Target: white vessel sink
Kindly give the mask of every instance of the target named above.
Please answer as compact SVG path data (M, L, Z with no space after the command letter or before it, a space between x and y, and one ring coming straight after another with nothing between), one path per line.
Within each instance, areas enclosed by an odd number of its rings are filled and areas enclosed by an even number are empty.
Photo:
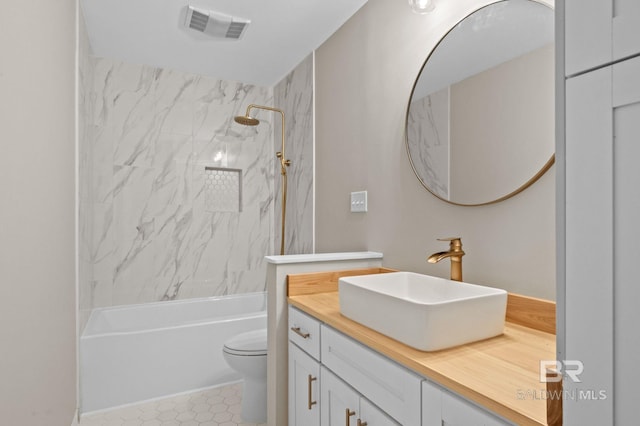
M507 292L500 289L454 281L410 272L396 272L339 278L339 292L340 310L343 315L353 320L414 348L424 351L435 351L496 336L503 333L506 309Z

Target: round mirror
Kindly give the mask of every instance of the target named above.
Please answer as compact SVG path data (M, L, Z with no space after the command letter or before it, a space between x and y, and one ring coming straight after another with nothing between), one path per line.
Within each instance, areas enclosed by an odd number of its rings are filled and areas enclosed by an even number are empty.
M424 187L442 200L459 205L484 205L504 200L524 190L546 172L554 161L554 12L548 5L532 0L507 0L493 3L472 13L450 30L429 55L414 85L407 112L406 129L406 145L413 170Z

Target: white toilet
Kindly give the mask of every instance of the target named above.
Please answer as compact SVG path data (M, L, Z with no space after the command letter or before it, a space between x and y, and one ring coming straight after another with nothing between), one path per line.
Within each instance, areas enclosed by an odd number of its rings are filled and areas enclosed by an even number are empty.
M241 374L244 380L241 415L244 422L262 423L266 422L267 412L267 385L266 381L267 369L267 332L266 328L240 334L230 339L224 344L223 353L225 359L229 366Z

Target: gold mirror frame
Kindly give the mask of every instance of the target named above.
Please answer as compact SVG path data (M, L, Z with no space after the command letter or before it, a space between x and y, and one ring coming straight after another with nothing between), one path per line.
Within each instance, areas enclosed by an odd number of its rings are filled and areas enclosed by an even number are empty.
M429 60L445 38L463 21L482 9L509 0L498 0L478 8L467 15L444 34L433 48L424 62L415 80L407 103L405 123L405 146L411 167L416 177L424 188L435 197L447 203L458 206L469 207L484 206L494 204L508 199L520 193L529 187L542 177L555 163L555 153L553 153L549 159L535 175L513 191L496 199L485 202L468 204L452 201L445 198L436 193L427 185L419 174L412 159L409 145L408 136L409 112L415 90L421 75ZM541 1L533 0L528 0L530 1L541 4L554 10L553 6Z

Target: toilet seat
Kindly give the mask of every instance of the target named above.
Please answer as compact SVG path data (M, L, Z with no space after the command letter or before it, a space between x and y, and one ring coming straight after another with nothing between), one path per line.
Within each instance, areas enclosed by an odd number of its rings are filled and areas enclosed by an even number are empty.
M223 348L223 351L230 355L241 356L267 356L267 332L266 328L242 333L226 341Z

